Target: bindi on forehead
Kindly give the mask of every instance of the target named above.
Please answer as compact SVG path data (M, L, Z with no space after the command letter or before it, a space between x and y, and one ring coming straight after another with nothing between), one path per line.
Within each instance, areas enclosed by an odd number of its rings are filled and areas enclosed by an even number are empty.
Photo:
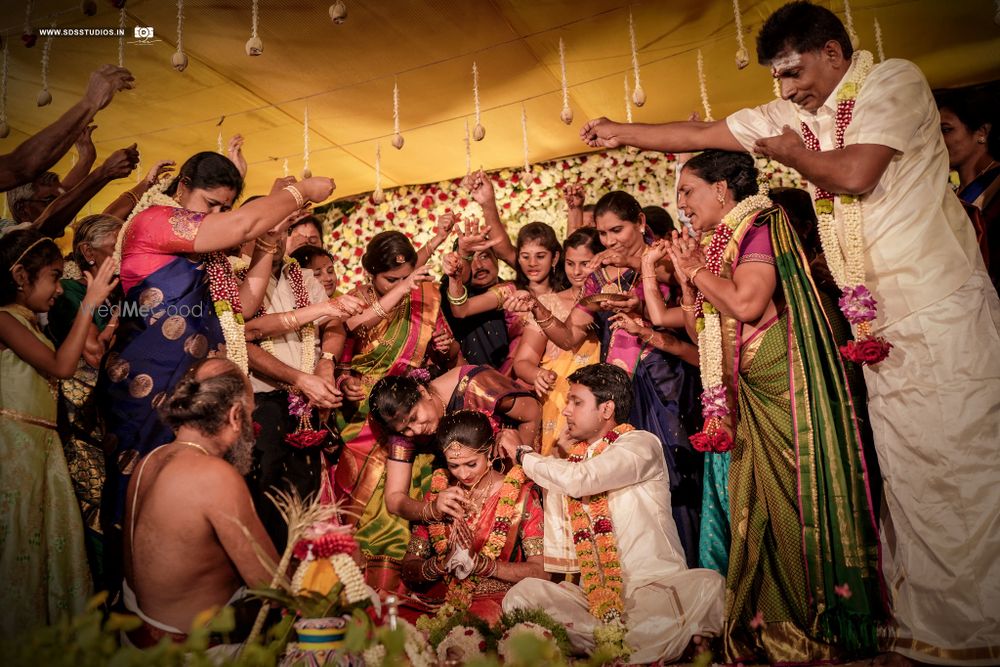
M801 65L802 59L801 53L793 52L784 52L773 59L771 63L771 71L774 78L780 77L785 71Z

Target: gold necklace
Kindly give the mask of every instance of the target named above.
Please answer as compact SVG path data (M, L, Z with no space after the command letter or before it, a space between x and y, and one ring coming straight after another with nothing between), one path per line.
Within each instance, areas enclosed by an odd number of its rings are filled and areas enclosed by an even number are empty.
M980 177L995 165L998 164L996 160L991 159L990 163L988 164L981 170L971 179L970 184Z
M206 448L199 444L189 441L185 441L175 440L174 444L186 445L197 449L207 456L213 456Z

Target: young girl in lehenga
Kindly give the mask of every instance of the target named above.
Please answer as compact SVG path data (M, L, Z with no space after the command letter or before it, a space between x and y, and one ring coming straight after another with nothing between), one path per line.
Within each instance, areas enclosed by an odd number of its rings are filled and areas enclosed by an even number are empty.
M86 294L65 342L57 350L41 331L35 313L47 312L59 294L63 260L55 243L32 229L9 231L0 245L0 368L0 524L0 567L5 583L0 589L0 639L16 637L36 626L53 623L63 616L81 611L92 588L85 549L82 520L56 427L56 388L53 380L72 378L82 354L94 311L102 304L115 285L113 262L105 261L92 277L89 273Z
M598 362L600 358L600 343L595 335L590 335L577 347L565 350L548 339L543 330L547 322L536 323L529 315L529 322L514 356L513 369L516 377L533 387L542 401L541 444L540 453L559 455L555 450L560 434L564 432L565 417L561 414L566 405L569 388L568 378L576 369ZM586 281L591 272L590 261L604 249L594 228L582 228L572 233L563 244L563 259L566 277L571 286L562 291L545 293L539 296L539 300L549 311L554 318L565 321L582 296Z
M492 624L499 619L503 596L513 584L528 577L548 579L542 564L543 516L539 491L517 465L504 475L493 468L494 430L489 417L477 411L462 410L446 416L439 422L436 443L446 465L434 472L431 489L424 498L430 503L445 489L457 487L465 502L465 518L431 521L414 525L403 568L403 577L415 594L403 609L404 615L415 617L433 612L440 603L449 603L458 610L465 609Z

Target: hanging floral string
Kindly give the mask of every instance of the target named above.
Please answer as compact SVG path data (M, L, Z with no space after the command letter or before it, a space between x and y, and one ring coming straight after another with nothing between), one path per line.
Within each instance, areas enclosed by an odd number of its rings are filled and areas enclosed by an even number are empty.
M561 77L563 104L560 117L565 124L570 125L573 120L573 113L569 103L568 83L566 69L564 43L562 37L559 40L559 50Z
M22 41L28 49L35 45L38 36L31 24L30 19L33 7L33 3L32 0L27 0L25 10L25 17L22 36Z
M41 61L41 84L42 88L37 97L37 106L42 107L51 103L52 97L48 87L48 73L50 58L50 52L53 39L51 35L46 38L43 47ZM50 27L55 28L55 23L53 20Z
M780 99L782 96L780 79L776 78L773 78L773 88L775 97Z
M120 9L119 16L118 64L119 67L124 67L125 51L125 39L126 17L125 7L123 4Z
M637 107L642 107L646 100L646 96L641 85L636 39L632 12L630 8L629 13L629 30L631 57L635 81L635 85L632 95L632 100Z
M402 148L404 144L404 139L400 132L399 109L399 99L398 82L394 77L393 98L393 113L394 135L392 141L392 145L398 150Z
M173 68L179 72L184 71L188 64L188 59L183 50L183 0L177 0L177 50L172 56L171 60Z
M847 32L853 49L858 49L860 42L858 35L855 30L854 26L853 17L850 5L849 0L844 0L845 26Z
M252 0L252 31L250 39L246 42L245 51L248 56L258 56L262 54L263 48L262 41L258 35L258 23L259 13L258 0Z
M625 113L627 123L633 123L632 108L632 102L629 87L629 78L627 73L624 78L624 91Z
M372 197L373 203L380 204L385 201L385 196L382 188L381 171L381 161L380 142L376 142L375 165L375 186Z
M735 60L737 68L742 70L748 66L749 62L749 54L744 41L741 11L740 12L739 0L733 0L734 18L735 23L738 49L736 53Z
M3 58L2 71L0 71L0 139L5 138L9 136L10 130L7 120L7 111L6 107L7 97L7 88L9 69L9 42L5 40L3 46Z
M485 135L485 129L481 123L481 113L479 93L479 78L477 62L473 62L473 90L474 102L475 124L473 130L472 136L475 141L481 141Z
M303 179L310 178L312 174L309 164L310 160L309 133L309 119L308 106L306 106L304 110L303 148Z
M218 130L217 139L217 152L221 154L225 154L223 136L221 128Z
M465 144L465 151L466 173L467 176L471 174L471 144L469 122L467 117L465 120L465 136L464 140Z
M289 174L289 167L288 160L286 157L283 161L282 170L283 168L283 177L287 178Z
M879 62L884 62L885 58L882 33L879 21L876 17L874 20L874 28L875 38Z
M697 68L701 100L704 112L704 120L709 122L714 120L709 103L707 89L706 80L704 72L704 64L702 51L699 49L697 53Z
M529 158L528 130L527 123L527 118L525 105L522 102L521 107L521 121L522 129L523 151L523 159L525 175L526 177L530 174L531 168Z

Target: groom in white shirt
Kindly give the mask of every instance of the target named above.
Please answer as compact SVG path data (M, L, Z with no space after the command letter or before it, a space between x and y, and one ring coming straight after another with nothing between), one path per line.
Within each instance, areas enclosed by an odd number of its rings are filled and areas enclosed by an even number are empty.
M522 465L528 477L547 491L545 504L556 512L546 511L546 543L569 534L570 552L578 557L565 571L581 571L581 585L525 578L508 592L502 603L505 613L518 608L542 607L566 628L575 651L590 655L599 644L613 652L624 634L623 661L632 663L669 662L679 658L695 636L718 635L723 624L724 580L715 570L688 569L672 516L668 477L659 440L653 433L637 430L625 423L632 404L631 379L621 368L608 364L596 364L579 369L569 377L571 385L564 414L569 435L578 443L567 460L541 456L525 446L508 452ZM608 517L600 515L606 503ZM551 522L554 513L562 521Z

